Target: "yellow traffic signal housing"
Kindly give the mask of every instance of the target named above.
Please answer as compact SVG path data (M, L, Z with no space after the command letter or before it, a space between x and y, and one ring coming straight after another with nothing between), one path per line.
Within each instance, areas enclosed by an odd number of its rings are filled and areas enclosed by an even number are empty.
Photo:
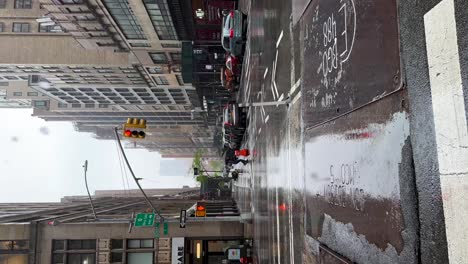
M137 138L142 139L146 137L146 133L142 130L147 128L146 127L146 120L144 119L132 118L128 118L126 123L124 124L123 129L123 136L129 138Z
M144 119L132 118L128 118L126 123L124 125L124 129L133 128L146 129L146 120Z
M195 215L197 217L206 217L206 206L204 202L197 202L196 206L196 210Z

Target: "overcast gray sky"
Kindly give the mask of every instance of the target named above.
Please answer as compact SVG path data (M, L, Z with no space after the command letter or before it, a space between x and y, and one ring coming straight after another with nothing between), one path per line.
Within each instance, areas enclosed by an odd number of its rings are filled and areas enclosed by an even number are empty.
M32 109L0 109L0 116L2 121L0 141L0 203L9 202L35 202L58 201L61 197L69 195L86 195L86 190L84 185L83 170L82 166L87 158L89 163L88 170L88 184L92 193L98 189L124 189L119 162L116 142L112 140L96 140L88 133L80 133L75 131L72 124L67 122L48 122L32 116ZM160 175L160 161L163 160L158 153L147 151L143 149L127 149L126 153L137 177L145 178L141 182L144 188L159 188L180 187L184 185L195 186L195 181L189 175L169 176ZM178 167L177 172L188 171L190 163L187 159L178 161L162 162ZM137 188L128 172L130 188ZM166 168L161 171L172 171ZM186 167L185 171L179 168Z

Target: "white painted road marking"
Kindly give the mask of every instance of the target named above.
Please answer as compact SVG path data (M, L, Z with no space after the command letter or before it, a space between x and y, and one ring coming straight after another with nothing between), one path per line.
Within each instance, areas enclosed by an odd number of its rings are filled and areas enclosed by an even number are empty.
M276 43L276 48L278 48L283 36L283 29L280 34Z
M459 50L457 39L454 0L443 0L424 15L424 21L429 72L434 120L436 144L445 220L449 260L450 264L465 263L468 258L466 247L468 243L468 221L464 221L468 216L468 199L466 199L466 190L468 190L468 136L461 75Z
M301 83L301 79L297 80L297 82L291 87L290 91L290 95L294 94L295 90L299 87Z
M298 92L298 93L294 98L292 102L292 106L293 105L301 98L301 91Z
M264 121L265 125L267 123L269 119L269 115L268 114Z
M267 75L268 71L268 66L265 70L263 77L263 79L265 79Z

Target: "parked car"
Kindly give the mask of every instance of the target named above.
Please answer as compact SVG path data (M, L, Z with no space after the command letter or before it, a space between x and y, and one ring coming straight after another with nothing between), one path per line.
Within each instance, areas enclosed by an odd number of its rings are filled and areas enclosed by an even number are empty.
M236 80L238 79L230 69L223 67L221 73L221 82L223 87L228 90L233 92L237 90L238 81Z
M223 12L222 30L221 41L223 48L228 52L235 56L243 55L242 54L244 42L243 34L244 22L244 15L238 10L233 10L229 12Z
M235 76L240 76L241 72L241 64L240 66L241 61L239 58L231 54L227 54L226 57L226 68L230 70L233 74Z
M232 129L243 130L245 130L247 122L246 123L247 112L246 108L242 107L240 107L235 103L228 103L224 108L223 122L225 127Z

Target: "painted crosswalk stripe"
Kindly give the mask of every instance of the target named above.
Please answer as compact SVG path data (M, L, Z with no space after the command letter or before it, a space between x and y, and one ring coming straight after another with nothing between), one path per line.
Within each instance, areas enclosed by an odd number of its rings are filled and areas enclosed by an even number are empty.
M301 84L301 79L297 80L297 82L291 87L290 91L290 95L294 94L294 93L296 90Z
M464 197L468 183L468 134L460 64L460 59L455 14L455 5L454 0L443 0L424 15L424 25L431 92L437 154L445 220L445 226L448 245L449 263L465 263L468 256L466 249L466 239L468 235L468 223L462 220L466 218L468 204L468 200Z

